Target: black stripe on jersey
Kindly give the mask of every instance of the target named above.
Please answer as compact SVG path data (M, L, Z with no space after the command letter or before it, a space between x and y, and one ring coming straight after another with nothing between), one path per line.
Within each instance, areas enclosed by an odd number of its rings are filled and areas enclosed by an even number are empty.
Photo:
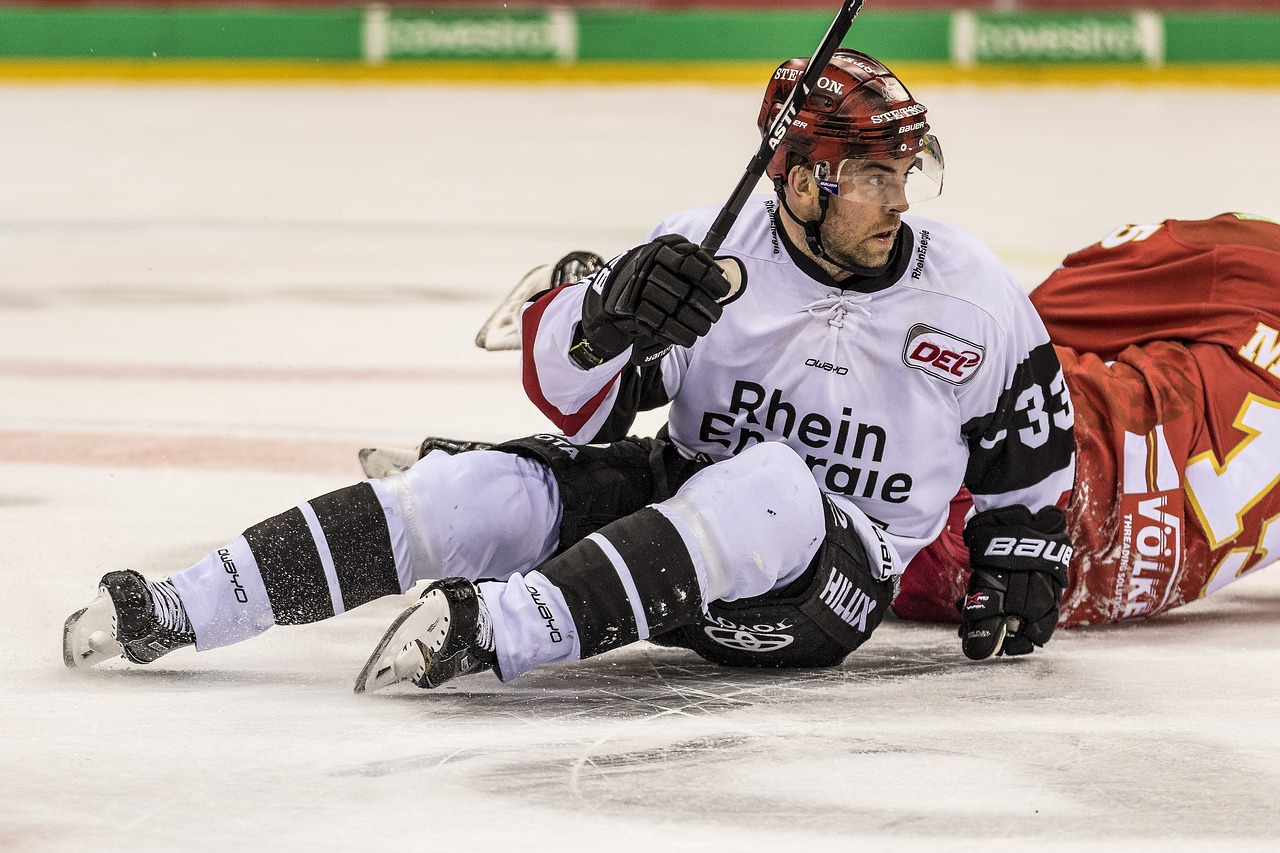
M595 542L586 538L562 554L543 564L540 570L560 591L571 614L578 634L581 655L584 659L637 641L639 636L632 608L625 589L609 558Z
M348 610L380 597L401 593L386 517L377 495L369 483L364 483L338 490L309 501L321 526L332 558L344 608Z
M335 616L320 556L306 520L299 508L294 508L251 527L243 533L257 564L277 624L303 624Z
M1010 384L1001 395L992 413L969 421L961 427L971 449L965 484L974 494L1000 494L1034 486L1053 474L1070 466L1074 449L1070 402L1060 364L1051 344L1045 343L1034 348L1016 369Z
M625 562L638 592L651 634L658 634L677 626L698 621L701 615L701 594L693 562L676 528L658 510L646 508L600 531L615 547Z

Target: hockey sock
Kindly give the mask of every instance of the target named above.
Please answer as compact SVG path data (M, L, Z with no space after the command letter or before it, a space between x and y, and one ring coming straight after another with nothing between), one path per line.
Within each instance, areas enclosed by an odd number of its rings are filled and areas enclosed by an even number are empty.
M386 517L374 489L366 482L320 496L247 529L243 534L256 563L277 624L301 624L324 619L377 598L401 592Z
M703 604L698 579L691 556L676 528L657 510L646 507L597 531L539 567L539 571L559 590L576 626L582 658L590 657L700 619Z
M408 586L401 583L382 500L368 481L312 499L246 529L243 535L170 577L194 628L200 649L210 649L249 639L276 624L304 624L328 618L380 597L403 592Z

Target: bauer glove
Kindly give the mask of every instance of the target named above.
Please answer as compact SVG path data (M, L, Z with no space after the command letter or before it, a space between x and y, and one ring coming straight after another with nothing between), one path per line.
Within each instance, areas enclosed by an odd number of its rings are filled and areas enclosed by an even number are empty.
M963 622L959 631L965 656L979 661L993 655L1025 655L1048 642L1056 627L1072 549L1067 536L1065 513L1056 507L1045 507L1034 515L1022 505L987 510L972 517L964 532L964 540L969 549L971 573L965 598L957 604Z
M579 335L569 353L580 366L589 368L619 355L630 346L635 346L630 361L641 365L656 360L674 345L689 346L708 332L724 310L718 301L728 295L732 287L713 258L701 248L678 235L665 235L627 252L600 273L600 278L589 287L584 301Z

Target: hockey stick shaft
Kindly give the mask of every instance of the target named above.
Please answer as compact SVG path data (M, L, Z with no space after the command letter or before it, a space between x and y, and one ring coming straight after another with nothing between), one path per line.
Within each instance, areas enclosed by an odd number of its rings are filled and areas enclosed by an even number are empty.
M804 73L785 101L763 138L760 147L749 162L745 173L727 202L719 213L701 244L701 248L712 254L719 249L759 180L764 173L775 151L795 121L798 112L804 105L863 5L864 0L844 0L830 27L816 49Z

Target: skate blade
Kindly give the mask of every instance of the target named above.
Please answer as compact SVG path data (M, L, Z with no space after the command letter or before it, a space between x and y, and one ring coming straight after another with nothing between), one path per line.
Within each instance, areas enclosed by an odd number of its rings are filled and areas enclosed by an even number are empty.
M541 265L528 272L511 290L479 329L475 341L477 347L490 351L518 350L522 347L519 331L519 315L523 306L533 294L550 287L551 269L549 265Z
M421 687L429 667L428 658L441 648L447 635L449 624L447 606L442 593L433 590L408 608L391 624L357 677L353 689L356 694L376 691L400 682L410 681Z
M99 595L86 607L71 615L64 624L63 645L63 661L68 668L88 668L104 661L122 656L125 651L116 638L116 612L109 595L104 591L100 591Z
M389 448L362 448L358 454L359 463L364 474L368 479L380 479L406 471L418 461L417 451Z
M363 688L358 680L355 693L374 692L398 683L408 681L416 682L424 676L427 668L426 659L420 643L412 640L397 651L393 645L387 654L379 657L378 661L368 674Z

